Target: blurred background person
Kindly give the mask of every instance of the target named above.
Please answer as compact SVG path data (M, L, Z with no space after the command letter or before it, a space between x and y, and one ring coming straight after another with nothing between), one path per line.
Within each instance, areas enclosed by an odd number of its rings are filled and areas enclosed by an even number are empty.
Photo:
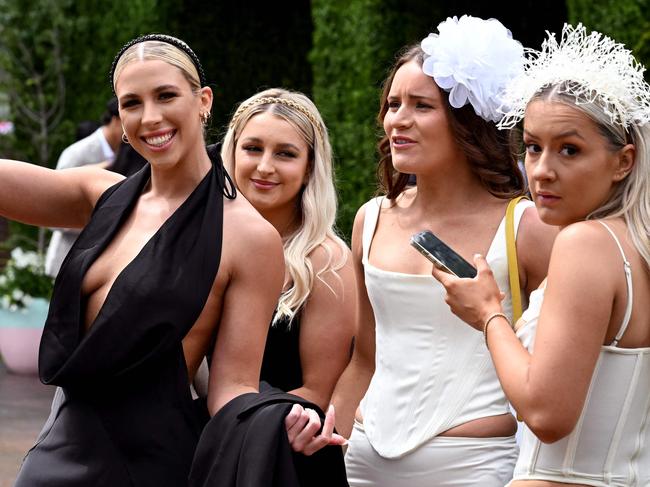
M77 125L75 133L75 141L81 140L89 136L102 126L101 122L94 120L83 120Z
M147 161L129 144L122 142L119 147L113 161L105 163L105 168L111 171L124 175L125 177L129 177L139 171L145 165Z
M61 154L56 165L57 170L83 166L108 161L112 162L120 145L123 132L119 116L117 98L112 98L107 102L106 109L101 119L102 125L88 136L79 140L65 149ZM79 234L79 230L65 229L55 229L53 233L47 250L45 262L45 270L48 275L56 277L63 261Z

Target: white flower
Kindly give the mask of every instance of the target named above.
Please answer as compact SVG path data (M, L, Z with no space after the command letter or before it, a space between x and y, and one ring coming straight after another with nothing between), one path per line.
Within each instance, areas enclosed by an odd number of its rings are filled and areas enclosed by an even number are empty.
M18 289L14 289L11 296L14 301L21 301L25 294L24 293L24 292Z
M7 277L3 275L0 275L0 286L5 286L7 283Z
M11 258L13 261L15 267L19 269L26 268L29 264L29 259L27 254L19 247L14 248L11 253Z
M502 104L501 96L508 82L523 70L524 54L523 46L512 38L511 33L496 19L485 20L465 15L460 18L449 18L438 25L438 34L432 33L422 41L421 46L426 55L422 68L425 74L432 76L439 87L449 92L449 104L455 108L460 108L468 103L472 105L477 115L485 120L497 122L502 116L499 108Z
M11 254L11 258L15 267L21 269L29 267L38 269L41 264L41 258L37 252L31 251L23 251L21 247L17 247L12 250Z

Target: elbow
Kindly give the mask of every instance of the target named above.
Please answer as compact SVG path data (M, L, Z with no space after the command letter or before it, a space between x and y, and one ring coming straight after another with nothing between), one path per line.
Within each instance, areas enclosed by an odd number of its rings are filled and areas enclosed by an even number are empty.
M541 442L548 444L556 442L568 436L574 429L577 421L567 417L563 414L550 411L548 412L536 412L524 418L528 427Z

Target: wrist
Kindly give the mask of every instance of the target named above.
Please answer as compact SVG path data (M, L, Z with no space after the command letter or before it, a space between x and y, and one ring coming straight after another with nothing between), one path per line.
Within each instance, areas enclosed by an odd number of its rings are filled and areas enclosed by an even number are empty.
M483 333L486 346L489 350L488 339L488 332L490 325L498 321L503 321L507 323L510 328L513 328L509 318L502 312L494 312L487 316L484 322L483 327Z

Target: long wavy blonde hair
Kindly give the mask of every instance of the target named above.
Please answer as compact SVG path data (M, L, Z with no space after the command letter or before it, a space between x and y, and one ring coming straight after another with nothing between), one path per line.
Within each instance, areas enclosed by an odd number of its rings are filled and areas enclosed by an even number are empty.
M280 298L273 321L273 325L285 319L290 323L309 297L315 280L331 270L338 278L337 270L344 265L347 254L347 246L335 231L337 203L332 161L332 153L327 130L316 107L310 99L303 94L274 87L258 93L241 103L232 118L222 144L221 155L225 168L231 175L235 174L235 150L240 136L249 119L261 113L270 113L287 121L303 137L309 148L308 179L300 195L300 202L297 206L298 216L301 223L296 230L283 241L285 263L287 274L284 290ZM328 256L327 264L316 273L309 256L319 245L324 248ZM340 249L339 258L335 259L333 250L325 243L330 238Z

